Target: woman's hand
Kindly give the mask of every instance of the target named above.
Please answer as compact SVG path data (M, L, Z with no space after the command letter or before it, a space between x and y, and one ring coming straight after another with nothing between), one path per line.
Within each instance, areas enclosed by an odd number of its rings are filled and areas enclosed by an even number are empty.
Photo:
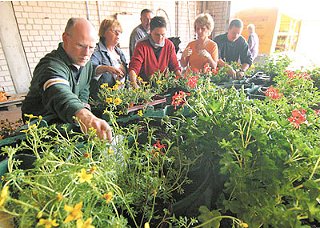
M183 52L181 57L184 58L185 58L189 57L192 53L192 50L189 46L187 47L186 48Z
M124 72L122 70L112 66L105 66L107 67L106 71L110 73L118 76L122 78L123 76L124 78Z
M209 59L213 57L211 55L208 51L204 49L200 51L199 50L199 55L203 56Z

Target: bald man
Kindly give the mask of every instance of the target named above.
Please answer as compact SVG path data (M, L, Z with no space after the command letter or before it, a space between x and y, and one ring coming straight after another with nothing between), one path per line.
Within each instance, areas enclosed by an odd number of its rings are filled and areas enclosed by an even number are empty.
M86 133L89 128L95 128L98 138L112 140L112 133L111 128L106 121L98 118L91 113L88 102L90 81L93 74L93 68L90 59L95 47L97 34L92 24L87 20L83 18L70 18L67 23L65 30L62 36L63 42L59 44L58 48L41 59L34 71L29 91L22 105L22 109L23 119L25 120L24 114L40 115L44 117L49 117L52 123L60 122L67 123L75 123L78 119L82 131Z

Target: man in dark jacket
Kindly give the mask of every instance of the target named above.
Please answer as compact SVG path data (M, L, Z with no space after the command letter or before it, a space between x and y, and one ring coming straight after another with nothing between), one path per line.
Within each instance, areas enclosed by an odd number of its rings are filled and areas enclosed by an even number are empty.
M90 59L95 47L96 41L96 31L91 23L87 20L83 18L70 18L62 36L63 42L59 44L58 49L51 52L41 59L34 71L29 91L22 105L23 118L25 118L24 114L40 115L45 117L48 116L57 121L64 122L75 123L74 116L78 119L82 131L85 132L91 127L95 129L99 138L111 141L112 137L111 129L107 122L94 116L91 112L88 102L90 81L93 74L93 68Z
M248 44L245 39L241 34L243 27L243 22L239 19L235 19L230 22L229 27L227 33L216 36L214 39L218 46L219 55L218 66L222 67L226 65L230 67L229 74L233 77L239 76L243 76L245 71L249 68L252 63L252 57L250 52L248 49ZM241 70L237 73L230 65L226 64L232 62L237 62L240 61L241 65Z

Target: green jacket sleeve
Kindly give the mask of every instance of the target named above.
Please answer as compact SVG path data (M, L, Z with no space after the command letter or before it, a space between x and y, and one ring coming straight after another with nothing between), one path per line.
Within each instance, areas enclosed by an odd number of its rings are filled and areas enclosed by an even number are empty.
M89 90L88 85L88 77L80 79L79 83L76 83L73 78L72 72L67 64L58 60L55 59L48 61L47 66L44 66L41 71L41 82L39 85L43 92L42 99L42 103L46 110L57 115L62 121L67 122L73 122L73 117L77 111L81 110L84 106L83 102L88 102ZM48 84L49 80L53 81L52 85ZM76 87L79 85L84 88L80 89ZM82 74L87 73L83 72ZM59 84L59 80L61 81Z

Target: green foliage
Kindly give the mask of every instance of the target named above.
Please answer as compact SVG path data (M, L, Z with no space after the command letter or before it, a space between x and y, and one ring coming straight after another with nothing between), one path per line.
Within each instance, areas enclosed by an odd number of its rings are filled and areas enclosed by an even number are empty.
M286 69L289 65L291 62L290 58L288 56L284 55L280 55L278 56L271 56L266 58L263 62L259 63L254 66L254 69L256 72L261 71L268 75L273 77L279 75L283 75Z
M313 87L312 81L303 77L297 77L289 78L284 71L288 61L284 59L269 64L264 69L269 70L272 74L277 75L274 79L278 89L283 95L279 100L273 100L268 97L263 100L249 100L243 91L238 91L234 89L223 89L212 86L203 86L188 99L187 105L196 114L190 119L186 119L185 138L190 151L198 150L205 154L212 153L220 167L220 172L226 179L221 197L216 204L222 212L231 212L239 218L249 224L249 227L299 227L314 221L320 221L320 209L318 201L320 192L319 178L320 132L320 116L313 110L320 99L319 89ZM293 110L306 109L305 115L296 127L289 121ZM294 74L299 75L299 71Z
M91 105L96 109L105 110L112 112L116 115L123 115L128 113L128 108L132 107L133 105L137 105L152 101L152 97L157 94L151 89L150 84L143 84L139 89L134 89L131 87L125 88L121 88L122 84L117 84L112 87L108 87L108 84L102 84L98 96L98 100L94 101L91 101Z
M166 129L165 124L161 126L153 126L147 120L137 125L133 125L126 128L119 128L115 125L113 129L116 137L112 144L97 139L94 132L86 136L80 133L70 132L65 126L59 130L54 125L46 128L39 128L37 124L31 124L26 132L27 140L23 142L17 148L7 147L2 149L8 156L8 166L9 172L4 175L5 185L10 187L10 197L6 198L6 205L0 209L16 217L20 227L34 227L41 224L39 219L55 220L60 226L69 227L75 227L75 220L84 219L82 220L92 219L92 224L98 227L141 227L146 222L150 222L154 227L164 219L163 208L169 207L173 200L171 194L181 188L183 183L187 181L186 172L189 161L174 144L176 139L162 129ZM23 151L28 151L35 156L36 161L31 169L22 170L18 166L20 162L15 156ZM78 212L72 214L81 216L69 222L65 221L71 214L64 208L67 206L76 208L82 201L82 206ZM161 149L155 146L156 140L165 147Z
M211 211L206 207L202 206L200 206L199 210L200 214L198 217L201 222L206 224L202 224L202 227L207 228L219 228L220 226L220 222L222 218L218 216L220 216L221 215L219 211L215 210Z
M318 68L315 68L311 70L308 71L308 74L309 72L311 78L314 82L314 86L320 90L320 67L316 67Z
M233 227L309 227L312 223L319 224L320 220L320 139L319 90L317 85L319 76L318 68L310 72L285 71L290 61L287 57L269 58L264 64L256 66L255 71L262 71L273 77L274 89L279 96L272 96L265 93L265 99L258 100L248 99L244 89L222 88L211 83L217 73L208 68L200 72L189 72L181 78L176 78L174 74L155 74L150 84L145 84L145 95L139 90L117 91L110 88L101 93L101 101L122 96L122 104L128 105L126 98L132 93L137 102L141 99L146 100L154 93L166 93L172 89L176 92L180 90L188 91L187 96L180 98L178 107L172 117L166 117L161 120L147 119L136 124L120 127L114 119L116 107L108 109L116 138L112 144L97 139L93 131L86 135L73 132L66 128L59 129L54 126L42 128L32 123L26 131L27 140L16 147L3 148L3 153L8 154L8 173L4 175L0 197L0 210L16 216L21 227L34 227L41 224L41 219L54 220L65 227L75 227L75 221L92 219L92 224L98 227L141 227L146 226L158 227L162 224L166 224L170 227L220 227L225 221ZM32 168L22 170L19 166L21 162L15 155L24 151L30 151L37 159ZM174 207L183 201L184 196L188 199L186 211L196 211L196 215L184 214L178 215L178 210ZM73 214L82 216L69 222L63 223L70 215L70 210L81 206L81 210ZM227 79L226 72L220 68L221 78L215 78L216 82ZM5 194L8 185L10 195Z

